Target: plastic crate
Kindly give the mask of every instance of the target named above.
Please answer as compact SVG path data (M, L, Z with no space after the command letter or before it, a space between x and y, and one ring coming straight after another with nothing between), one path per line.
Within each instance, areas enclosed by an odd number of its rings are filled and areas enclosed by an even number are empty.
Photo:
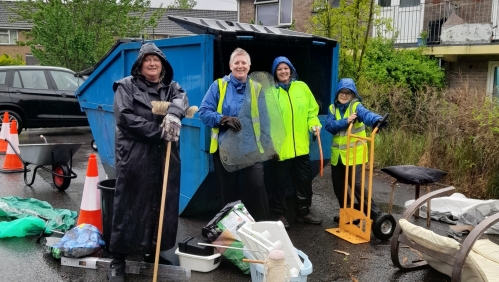
M299 257L303 259L303 266L300 270L299 276L295 277L291 277L289 281L292 282L307 282L307 276L312 273L313 267L312 269L312 264L308 258L308 256L301 251L296 249L297 254L298 253ZM266 273L264 264L260 264L250 263L250 270L252 282L262 282L266 281L265 278ZM249 259L255 259L249 251L243 251L243 254Z

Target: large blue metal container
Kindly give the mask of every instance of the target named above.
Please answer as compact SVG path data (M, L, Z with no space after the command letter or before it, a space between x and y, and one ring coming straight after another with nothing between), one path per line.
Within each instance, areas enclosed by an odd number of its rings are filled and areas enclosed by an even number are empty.
M331 94L338 81L338 46L335 41L302 33L270 27L214 20L170 17L185 28L203 35L172 38L153 41L165 54L174 70L174 78L187 93L191 105L199 105L212 82L217 78L230 73L229 64L230 55L235 48L240 47L248 51L251 57L251 71L270 71L271 65L276 56L287 56L296 67L300 78L308 84L321 107L320 119L324 124L331 99ZM86 73L89 77L76 92L81 108L86 112L92 133L96 143L101 161L109 177L114 178L115 152L115 121L113 113L113 105L114 93L112 89L113 82L129 75L131 67L136 59L142 43L129 40L120 40L116 44L93 69ZM202 184L210 190L217 191L216 184L211 176L211 182L206 180L213 168L209 153L210 129L204 126L197 115L192 118L184 118L180 141L180 154L182 162L180 213L184 211ZM324 130L321 135L322 139L324 157L328 160L330 153L331 135ZM319 160L319 151L316 143L311 143L311 160ZM194 210L201 211L205 208L197 206ZM208 205L211 201L204 199L203 204Z

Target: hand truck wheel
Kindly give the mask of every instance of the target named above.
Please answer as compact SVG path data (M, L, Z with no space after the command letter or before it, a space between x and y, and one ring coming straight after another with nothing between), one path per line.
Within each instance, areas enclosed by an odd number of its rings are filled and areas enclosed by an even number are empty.
M396 227L396 222L394 217L390 214L385 213L381 213L381 214L377 216L373 223L372 228L373 233L375 237L381 240L389 240L392 236Z

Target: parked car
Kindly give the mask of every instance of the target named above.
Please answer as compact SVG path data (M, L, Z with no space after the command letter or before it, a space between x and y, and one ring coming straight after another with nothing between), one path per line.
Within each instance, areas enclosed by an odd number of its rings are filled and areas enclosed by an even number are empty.
M88 121L86 115L81 109L78 101L74 93L83 82L86 77L75 77L75 73L71 70L65 68L46 66L4 66L0 68L0 119L3 118L4 113L8 111L10 120L16 120L18 125L18 133L27 128L48 127L88 126Z

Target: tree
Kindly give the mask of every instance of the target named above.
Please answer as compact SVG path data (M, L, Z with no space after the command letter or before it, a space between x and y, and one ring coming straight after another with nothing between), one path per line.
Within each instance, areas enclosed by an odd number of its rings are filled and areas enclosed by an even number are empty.
M378 28L385 25L390 29L390 21L373 16L378 12L374 4L374 0L340 0L340 6L335 8L331 6L328 0L314 0L313 9L317 13L310 18L311 26L311 33L335 39L341 44L340 55L340 76L345 77L350 77L357 79L360 75L362 71L362 64L368 44L371 39L370 33L374 27Z
M31 22L33 26L31 30L26 32L27 40L19 43L29 46L33 55L44 65L62 66L77 71L90 67L100 60L113 45L118 37L139 37L146 27L155 27L164 10L158 9L151 13L150 17L145 17L145 13L149 11L150 0L26 0L18 2L11 10L17 16L12 20L22 20Z
M172 4L166 7L168 8L171 9L192 9L197 5L197 1L193 0L174 0L173 4Z

